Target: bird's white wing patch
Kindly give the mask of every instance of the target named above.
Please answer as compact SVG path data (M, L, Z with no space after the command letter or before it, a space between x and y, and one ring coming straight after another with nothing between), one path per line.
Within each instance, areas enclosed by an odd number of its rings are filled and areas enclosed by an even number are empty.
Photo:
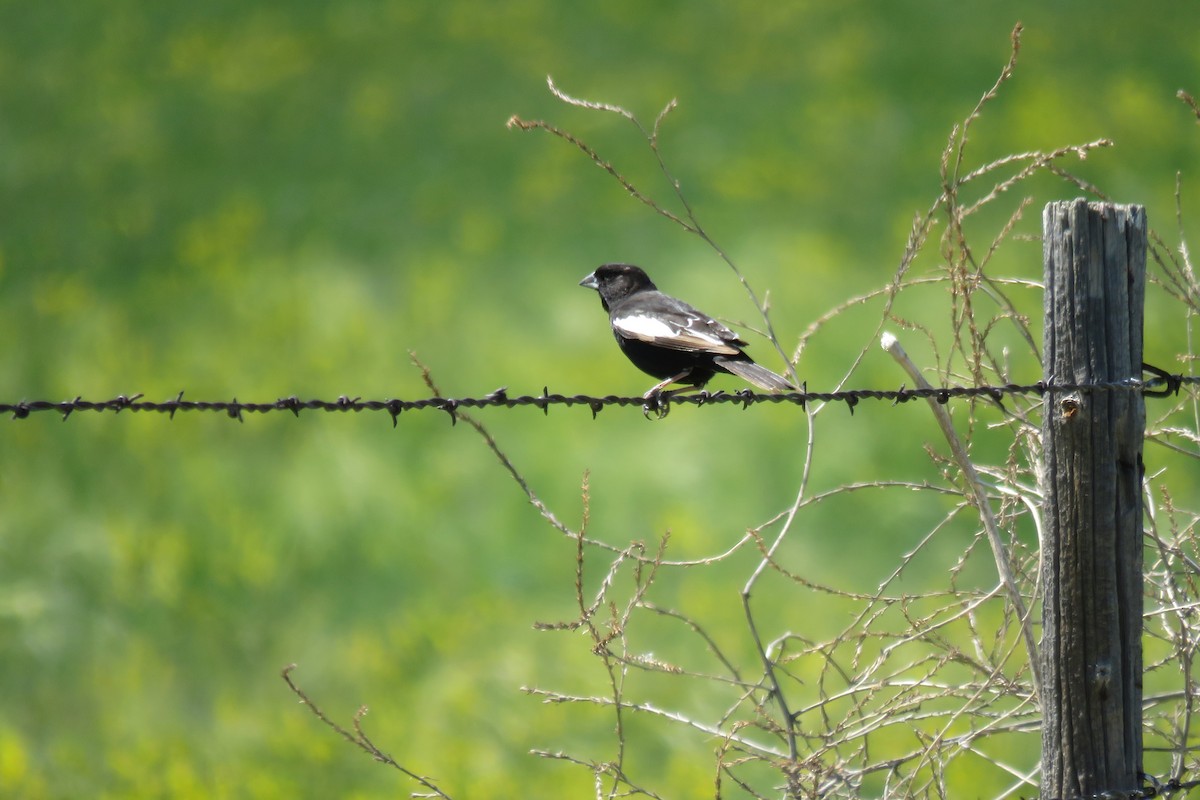
M656 317L641 315L627 315L612 319L612 325L626 335L647 341L655 341L659 339L672 337L677 334L678 330L662 320Z
M668 348L682 350L700 350L714 353L735 354L741 351L726 339L702 329L698 330L692 326L701 318L689 318L687 327L682 327L651 315L629 314L615 317L611 320L613 328L624 336L636 339Z

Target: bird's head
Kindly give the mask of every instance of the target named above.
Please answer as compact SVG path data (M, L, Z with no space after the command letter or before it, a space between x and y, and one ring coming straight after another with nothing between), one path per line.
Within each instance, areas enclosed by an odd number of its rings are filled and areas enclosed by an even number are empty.
M580 286L594 289L598 292L605 310L609 310L611 305L636 292L654 290L655 285L641 268L630 264L603 264L581 281Z

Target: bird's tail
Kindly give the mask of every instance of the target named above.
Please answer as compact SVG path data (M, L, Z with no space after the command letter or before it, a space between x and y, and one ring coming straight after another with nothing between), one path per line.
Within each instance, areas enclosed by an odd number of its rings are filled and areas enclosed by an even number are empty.
M718 357L713 360L719 367L742 378L760 388L770 391L795 391L795 387L783 377L750 360L737 360Z

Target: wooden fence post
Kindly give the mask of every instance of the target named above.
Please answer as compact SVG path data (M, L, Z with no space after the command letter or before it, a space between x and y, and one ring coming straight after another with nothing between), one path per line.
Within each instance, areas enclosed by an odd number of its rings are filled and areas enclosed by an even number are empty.
M1041 645L1042 798L1067 798L1140 788L1142 768L1142 446L1145 423L1144 401L1140 391L1092 391L1046 393L1043 426L1044 476L1044 539L1042 543L1043 637ZM1048 203L1043 215L1045 280L1044 379L1049 383L1089 383L1141 378L1147 228L1144 207L1076 201Z

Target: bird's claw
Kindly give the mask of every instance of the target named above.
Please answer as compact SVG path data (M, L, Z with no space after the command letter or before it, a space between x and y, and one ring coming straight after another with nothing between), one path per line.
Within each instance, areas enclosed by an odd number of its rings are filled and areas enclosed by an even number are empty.
M652 391L643 395L643 401L642 410L645 418L650 419L651 412L655 414L655 418L660 420L666 417L670 410L669 393L658 391Z

